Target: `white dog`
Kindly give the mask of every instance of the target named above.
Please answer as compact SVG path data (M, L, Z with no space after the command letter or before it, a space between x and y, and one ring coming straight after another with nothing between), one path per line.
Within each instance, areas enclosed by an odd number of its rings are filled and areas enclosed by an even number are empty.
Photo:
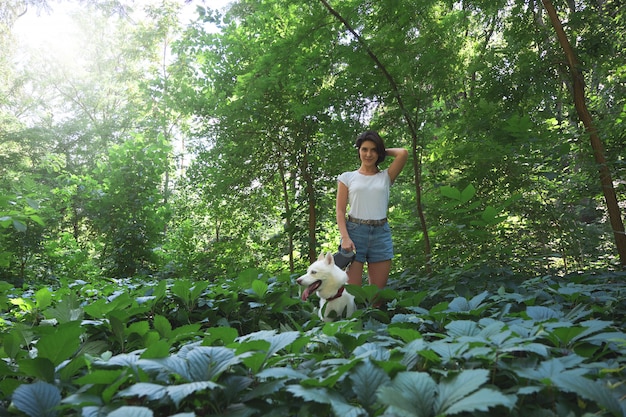
M343 316L350 317L356 310L356 306L353 295L344 290L348 279L346 272L335 265L334 259L331 253L320 254L317 261L312 264L308 269L306 274L297 279L298 284L306 287L302 294L301 299L306 301L314 290L320 299L319 315L321 319L328 322L333 320L334 316L339 317Z

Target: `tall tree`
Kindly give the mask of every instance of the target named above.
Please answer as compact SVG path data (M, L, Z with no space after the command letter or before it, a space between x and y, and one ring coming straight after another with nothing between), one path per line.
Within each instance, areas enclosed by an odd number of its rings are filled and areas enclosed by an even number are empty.
M565 56L571 77L573 99L576 111L589 137L595 160L598 166L599 175L617 250L622 266L626 266L626 235L620 209L613 184L612 176L606 161L603 144L586 103L585 92L585 80L576 54L569 41L555 8L550 0L542 0Z

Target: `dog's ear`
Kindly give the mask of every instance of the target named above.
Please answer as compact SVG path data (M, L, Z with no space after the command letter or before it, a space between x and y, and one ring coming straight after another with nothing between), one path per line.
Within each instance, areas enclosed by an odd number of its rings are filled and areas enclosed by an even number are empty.
M324 252L321 252L323 253L319 253L321 254L319 255L317 260L320 261L322 261L323 260L325 255L324 256Z
M327 264L332 265L334 264L334 258L331 252L327 252L326 255L325 260Z

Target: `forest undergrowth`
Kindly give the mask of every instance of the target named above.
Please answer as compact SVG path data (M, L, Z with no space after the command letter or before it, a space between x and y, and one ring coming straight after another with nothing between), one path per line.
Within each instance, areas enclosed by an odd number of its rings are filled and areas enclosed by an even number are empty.
M206 280L133 278L112 280L62 282L59 286L25 290L6 283L1 284L0 415L55 416L360 416L626 416L626 331L624 327L626 300L625 272L580 273L562 277L545 276L522 279L495 275L463 273L428 279L397 275L383 292L372 286L347 288L355 296L359 309L352 318L324 324L315 315L315 302L301 302L294 275L273 276L258 270L247 270L234 279ZM380 309L371 307L376 297L386 300Z

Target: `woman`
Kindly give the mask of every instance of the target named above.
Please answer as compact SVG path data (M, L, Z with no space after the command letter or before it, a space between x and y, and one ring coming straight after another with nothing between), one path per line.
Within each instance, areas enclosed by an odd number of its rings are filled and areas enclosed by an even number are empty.
M338 176L338 189L336 201L336 217L341 239L341 248L346 251L356 251L356 257L347 271L349 284L361 285L364 265L367 261L369 282L381 289L385 287L390 273L393 248L390 229L387 219L390 188L408 160L408 150L401 148L386 149L382 139L376 131L366 131L358 137L355 144L361 163L358 170L345 172ZM393 161L387 169L381 171L378 166L387 156L394 157ZM350 209L347 214L348 205Z

